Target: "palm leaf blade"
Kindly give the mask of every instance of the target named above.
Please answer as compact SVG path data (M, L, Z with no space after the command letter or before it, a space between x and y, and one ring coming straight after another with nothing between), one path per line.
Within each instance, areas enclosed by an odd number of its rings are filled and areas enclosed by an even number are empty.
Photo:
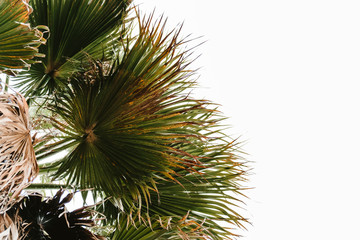
M113 45L115 39L110 35L114 33L119 34L122 30L122 23L127 12L127 7L131 1L127 0L104 0L98 1L76 0L63 0L59 1L43 0L32 0L31 3L34 9L34 13L30 17L31 23L38 25L45 25L49 27L50 33L46 46L40 47L40 52L46 55L41 62L26 72L20 74L17 79L19 81L17 86L21 87L26 96L35 96L50 93L66 85L66 79L72 72L76 71L78 65L88 54L97 57L101 56L112 49L107 47Z
M43 33L37 28L30 27L28 23L30 12L31 14L31 9L25 0L4 0L0 2L0 23L1 27L0 32L0 71L2 70L21 69L25 67L29 67L31 63L34 63L34 57L39 56L38 51L38 47L46 41L43 37Z

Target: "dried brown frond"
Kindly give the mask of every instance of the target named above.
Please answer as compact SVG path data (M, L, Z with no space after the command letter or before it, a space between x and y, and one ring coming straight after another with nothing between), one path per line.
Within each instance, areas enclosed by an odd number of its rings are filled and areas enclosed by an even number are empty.
M38 168L33 147L32 138L30 132L30 123L29 119L28 106L23 96L17 93L13 94L0 92L0 214L3 213L13 205L22 190L34 179L38 172Z
M5 213L6 214L0 214L0 240L17 240L19 239L21 234L19 232L18 222L15 221L9 216Z

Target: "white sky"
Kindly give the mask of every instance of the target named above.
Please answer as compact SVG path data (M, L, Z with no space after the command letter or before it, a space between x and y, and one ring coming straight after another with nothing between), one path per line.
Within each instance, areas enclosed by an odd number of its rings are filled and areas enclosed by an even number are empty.
M198 96L207 98L223 105L221 109L230 119L234 136L242 135L242 140L248 140L244 148L250 155L248 159L256 162L249 185L257 188L249 192L248 213L253 223L243 235L246 240L261 240L265 239L288 240L320 239L335 240L343 239L350 240L360 239L359 223L360 207L360 195L358 191L360 183L359 169L360 157L360 67L360 2L345 0L298 0L226 0L222 1L208 0L136 0L137 4L142 3L139 8L149 13L155 7L158 14L162 13L169 18L169 28L185 20L184 34L191 33L195 36L202 36L209 41L197 49L197 53L202 54L196 65L201 66L199 83L204 89L197 91Z

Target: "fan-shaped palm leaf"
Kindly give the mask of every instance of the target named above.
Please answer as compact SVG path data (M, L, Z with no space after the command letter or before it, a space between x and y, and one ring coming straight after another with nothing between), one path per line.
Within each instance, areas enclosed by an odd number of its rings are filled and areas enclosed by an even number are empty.
M59 239L76 240L99 240L104 238L95 235L84 227L93 227L95 224L93 220L89 219L92 215L87 206L70 212L65 209L65 204L71 201L73 197L73 193L63 197L64 190L59 190L54 197L43 199L42 195L35 193L30 194L22 198L22 200L11 208L8 212L8 214L17 218L18 218L23 228L23 238L31 240L55 240Z
M207 101L192 100L187 95L187 91L191 84L192 71L187 70L186 52L179 51L183 41L177 40L179 32L168 35L164 34L161 21L151 28L151 17L140 24L140 32L135 42L123 42L123 46L116 60L112 62L92 61L93 68L73 75L70 81L70 87L56 95L56 100L50 108L60 118L52 118L56 127L62 132L62 140L55 144L59 150L69 149L71 153L48 169L58 170L56 176L68 178L70 183L78 185L82 188L93 187L98 192L104 192L105 196L113 196L117 206L99 209L108 216L110 221L124 215L129 223L142 222L145 233L162 218L171 219L170 225L175 226L178 234L193 234L196 229L201 234L210 236L215 239L227 239L232 234L218 222L230 222L241 227L246 220L237 212L232 209L231 200L240 205L240 200L228 194L229 191L236 192L243 188L235 182L244 180L244 162L237 159L235 146L219 133L218 122L222 119ZM185 216L195 227L188 225L177 225ZM125 230L114 235L126 234ZM45 152L39 159L48 156ZM135 235L139 233L133 229Z
M33 147L32 140L30 133L31 125L30 127L28 108L26 101L21 95L17 93L13 94L0 92L0 213L3 213L14 201L25 187L33 180L37 173L38 169Z
M28 0L1 0L0 5L0 71L10 69L19 69L30 66L29 64L34 62L33 58L37 56L43 56L38 53L38 47L45 42L42 32L37 28L31 27L28 23L29 16L31 12L31 8L27 5Z
M49 122L57 129L57 142L42 143L38 145L37 155L40 162L52 154L65 150L69 153L62 159L43 166L41 170L54 172L55 179L64 179L80 188L91 188L96 197L111 198L98 208L108 219L102 223L115 231L109 236L111 240L189 239L229 239L235 234L223 225L223 221L243 229L246 221L237 209L242 203L241 199L243 187L240 183L245 181L246 170L245 161L238 157L239 152L236 144L221 133L220 124L222 117L208 101L191 99L188 90L192 85L192 71L188 69L190 52L180 49L186 39L179 40L180 30L165 34L162 19L152 25L152 16L140 22L138 36L130 35L124 38L124 20L130 0L32 0L35 12L30 19L33 25L45 24L50 27L51 34L47 45L39 49L47 55L40 64L34 64L29 72L20 72L20 84L28 96L34 96L53 93L46 103L50 112ZM3 93L0 97L0 202L0 237L15 237L22 234L27 239L102 239L84 228L95 225L85 207L68 213L64 205L71 200L72 194L62 198L62 189L52 198L44 199L40 194L31 194L19 200L19 193L33 178L37 171L26 102L20 95ZM15 231L17 225L20 234Z
M24 72L19 76L20 82L18 86L22 87L26 95L34 95L48 93L53 91L67 82L66 78L77 68L73 65L84 59L85 53L98 57L107 53L111 48L115 39L110 34L115 33L120 36L119 32L123 28L122 22L126 13L127 7L131 1L129 0L95 0L91 1L87 0L32 0L31 3L34 9L34 13L31 16L30 20L32 24L49 26L50 34L46 46L40 47L40 52L45 54L46 56L41 63L33 65L30 71Z
M107 217L107 224L118 224L119 214L123 219L125 215L128 225L139 221L143 224L143 228L153 229L152 223L156 225L159 221L164 222L164 226L173 226L172 231L165 232L166 237L170 233L176 233L185 236L189 239L199 239L199 235L207 240L206 236L212 239L231 239L230 237L234 235L232 230L225 228L233 224L233 227L245 229L244 225L248 221L241 214L240 209L241 209L244 187L240 184L246 180L246 171L245 161L239 159L233 154L237 152L233 143L229 143L218 141L221 139L212 138L206 143L207 147L192 147L195 145L183 144L188 151L194 154L196 152L201 159L205 168L195 168L201 175L190 173L182 169L177 169L177 173L180 184L175 184L169 179L165 179L157 180L157 188L158 192L150 191L150 200L147 208L143 208L139 211L133 204L125 201L119 202L111 200L99 206L99 212L103 212ZM178 224L184 221L182 216L187 216L185 224ZM192 237L190 234L199 234Z
M132 199L137 200L139 195L146 194L150 188L155 188L155 182L151 179L156 175L170 178L173 173L172 167L185 168L189 170L200 163L196 157L170 146L174 143L202 137L198 130L214 122L200 119L201 115L212 111L204 107L205 101L190 101L180 93L191 84L187 79L191 74L190 70L185 70L185 53L176 53L176 50L182 42L177 40L177 33L171 40L169 36L164 37L159 24L151 30L149 22L142 24L140 33L135 43L126 43L116 61L109 63L95 62L92 70L76 74L71 79L70 86L67 90L57 94L56 102L51 109L63 119L58 121L54 119L56 127L64 133L62 144L71 149L71 153L64 159L58 163L59 167L57 176L67 176L71 183L78 184L83 188L92 187L105 192L110 195L121 196L126 192L130 192Z

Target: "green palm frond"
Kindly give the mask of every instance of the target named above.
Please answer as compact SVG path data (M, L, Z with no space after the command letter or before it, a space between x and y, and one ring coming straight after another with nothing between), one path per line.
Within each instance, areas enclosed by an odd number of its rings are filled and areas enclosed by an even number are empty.
M77 64L82 61L87 54L97 57L108 54L117 39L111 34L116 34L119 38L123 29L123 24L124 18L127 13L127 8L131 1L129 0L100 0L96 1L80 0L32 0L31 4L34 9L34 11L30 18L32 24L49 26L50 34L46 46L40 47L40 52L47 56L38 64L33 65L30 71L21 73L18 77L18 86L21 87L26 96L35 96L50 93L67 83L66 79L76 68Z
M151 228L139 222L132 224L128 224L126 217L123 216L119 218L119 223L118 221L117 229L113 232L109 238L109 239L114 240L138 240L145 239L149 240L154 239L159 239L160 236L164 235L167 231L167 230L161 227L159 223L154 223Z
M209 235L206 234L201 231L197 231L202 226L193 221L187 219L187 216L184 216L181 220L174 224L170 223L171 218L163 218L163 220L158 219L153 222L151 226L144 224L139 221L134 222L130 225L126 216L120 216L118 223L117 228L110 237L111 240L156 240L172 240L195 239L209 239ZM187 232L183 232L184 226L192 230Z
M18 203L11 208L7 213L15 219L19 220L24 240L25 239L32 240L54 240L58 239L77 240L96 240L105 239L105 238L97 236L90 232L86 227L92 227L95 225L94 221L90 218L92 215L87 206L70 212L65 209L65 204L71 201L73 197L72 193L62 197L64 190L60 190L51 198L44 198L41 194L33 193L26 196Z
M169 239L173 240L192 239L210 239L210 235L206 232L201 223L200 224L190 219L189 218L189 213L188 213L180 219L175 220L170 217L161 217L153 218L146 223L143 222L139 219L132 219L130 223L130 221L126 214L120 214L117 218L116 224L103 224L106 226L112 226L113 232L107 235L108 238L112 240L144 240L142 239L151 240L155 239L162 240ZM99 209L102 209L106 204L106 208L111 208L114 206L110 203L105 201Z
M114 204L105 204L98 210L108 216L108 224L118 224L119 215L134 227L139 223L146 233L166 218L172 228L164 233L188 236L189 240L209 237L213 239L229 239L233 233L222 224L226 222L243 229L247 221L239 212L232 209L242 204L240 197L244 188L237 182L245 182L246 170L245 161L237 157L240 153L234 143L221 133L220 123L223 118L208 101L191 99L187 94L193 84L192 79L193 71L188 70L188 52L180 49L185 40L178 40L179 31L168 34L164 34L164 27L161 21L152 26L151 17L140 23L140 32L134 41L123 41L115 61L102 61L90 60L91 68L75 74L71 77L69 86L55 95L56 99L50 106L53 115L50 119L61 134L59 141L51 146L56 146L54 152L66 149L70 151L68 155L45 170L57 171L56 178L64 178L81 188L95 188L94 192L106 198L111 196ZM115 232L116 237L126 235L124 230ZM179 224L186 215L187 224ZM163 233L163 229L148 234ZM42 156L46 156L48 151L41 151ZM236 197L228 192L239 193ZM136 229L131 227L135 234L139 234Z
M125 215L127 218L127 223L131 225L139 221L144 225L150 228L152 224L160 221L165 222L170 226L177 226L169 233L174 232L185 236L196 233L204 237L207 236L212 239L231 239L235 232L227 228L232 225L234 229L245 229L248 222L241 214L244 196L243 192L246 188L240 184L246 181L246 161L237 158L234 153L240 154L233 143L226 143L217 138L214 138L206 143L207 147L200 147L194 148L193 145L183 146L189 150L189 147L193 149L192 153L196 152L201 159L205 168L196 168L198 174L190 173L182 169L177 169L178 180L181 184L176 184L169 179L163 179L157 180L157 192L150 190L150 198L147 208L143 208L139 209L132 204L125 201L117 201L111 200L98 207L98 211L107 216L107 221L103 224L117 224L119 217ZM187 216L186 220L194 225L178 224L182 221L183 216ZM188 236L189 239L198 239L198 235L193 238ZM169 220L160 220L165 218Z
M163 31L160 27L160 23L151 30L150 21L142 23L140 32L135 42L125 42L116 60L112 62L93 62L93 69L75 74L70 81L70 87L58 94L51 110L60 116L59 120L53 119L55 126L63 133L61 144L72 151L62 160L58 162L58 177L67 177L69 181L84 188L93 187L110 195L119 197L128 191L131 195L131 199L138 200L140 195L147 195L150 189L156 189L154 177L161 176L171 178L175 181L173 167L185 168L190 172L194 166L201 164L197 158L172 146L172 144L202 138L200 131L215 121L201 119L201 115L214 111L205 107L206 101L189 100L182 92L192 84L188 79L192 72L185 69L186 63L185 53L176 53L177 49L183 42L177 40L178 32L173 36L163 36Z
M190 69L192 50L187 48L188 38L180 38L181 27L166 33L164 19L153 20L154 13L147 17L141 18L136 10L137 18L130 18L130 0L0 0L0 71L30 67L28 71L20 70L15 79L22 91L32 104L33 122L29 119L26 99L19 94L0 93L0 238L91 240L103 239L116 240L184 240L229 240L240 235L238 229L246 229L248 222L241 212L245 195L248 167L238 142L223 134L223 116L211 101L194 99L190 93L194 85L195 71ZM25 193L31 189L70 188L81 190L84 203L91 196L96 203L95 212L86 207L70 212L64 207L73 197L73 193L63 197L64 190L58 191L54 197L45 197L36 193ZM41 29L47 32L47 45L42 45L45 41ZM93 220L94 214L98 214L105 218ZM35 129L36 135L30 136L30 129ZM31 183L39 172L40 178Z
M32 10L30 6L28 5L26 0L1 0L0 5L0 71L15 69L21 69L25 67L29 67L31 63L35 63L34 57L40 57L44 55L38 53L38 47L46 42L46 41L43 37L42 31L40 31L41 27L34 27L29 25L28 20Z

